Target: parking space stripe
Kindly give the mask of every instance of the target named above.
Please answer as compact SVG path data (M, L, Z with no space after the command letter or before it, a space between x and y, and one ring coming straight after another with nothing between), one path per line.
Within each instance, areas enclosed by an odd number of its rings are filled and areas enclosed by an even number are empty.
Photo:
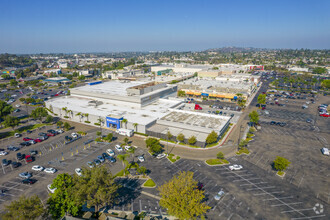
M257 185L258 184L266 184L268 182L262 182L258 183L254 183L242 184L239 186L245 186L253 184Z
M12 187L7 187L2 185L1 187L6 188L7 189L17 190L23 192L23 190L22 189L16 189L16 188L14 188L15 186ZM17 186L17 185L16 185Z
M308 208L310 209L306 209L292 210L283 211L280 213L286 213L298 211L304 211L313 210L313 208Z
M282 198L278 197L276 198L281 199L294 198L291 196L287 196L289 197L280 197ZM263 201L265 201L276 200L273 198L271 199L263 199Z
M272 188L275 188L275 186L271 186L267 187L259 187L248 189L246 190L249 191L256 190L260 190Z
M295 218L291 218L291 220L299 220L308 219L319 218L327 216L325 215L319 215L317 216L313 216L303 217Z
M276 207L286 205L284 204L274 204L276 205L271 205L272 207ZM293 203L288 203L286 204L293 205L300 204L303 202L297 202Z

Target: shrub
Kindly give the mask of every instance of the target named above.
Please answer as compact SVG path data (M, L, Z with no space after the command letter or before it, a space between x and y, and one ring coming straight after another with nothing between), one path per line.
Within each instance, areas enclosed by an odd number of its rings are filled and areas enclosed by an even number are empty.
M89 121L83 121L86 123L92 123Z
M100 123L94 123L94 125L100 126Z
M66 119L70 117L68 116L64 116L65 119L66 117Z
M224 159L224 154L221 152L220 152L217 154L217 158L220 159Z

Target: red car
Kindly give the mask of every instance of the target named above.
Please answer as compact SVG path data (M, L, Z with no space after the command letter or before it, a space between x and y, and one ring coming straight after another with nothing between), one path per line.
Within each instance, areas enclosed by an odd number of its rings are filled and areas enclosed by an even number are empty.
M28 163L33 161L31 156L30 155L26 155L25 158L26 162Z
M59 94L55 94L54 96L59 96Z
M322 113L324 114L320 114L320 116L325 117L330 117L330 115L327 113Z
M42 142L42 140L38 138L33 140L37 143L39 142Z
M27 141L34 140L28 137L26 137L22 139L24 140L22 141Z
M55 136L55 134L53 133L47 133L47 136Z

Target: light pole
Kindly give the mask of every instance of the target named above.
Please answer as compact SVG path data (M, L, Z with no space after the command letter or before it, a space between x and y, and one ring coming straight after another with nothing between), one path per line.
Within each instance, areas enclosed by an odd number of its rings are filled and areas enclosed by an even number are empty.
M167 141L167 156L168 154L168 135L167 135L169 131L169 128L167 128L167 134L166 132L167 139L166 137Z

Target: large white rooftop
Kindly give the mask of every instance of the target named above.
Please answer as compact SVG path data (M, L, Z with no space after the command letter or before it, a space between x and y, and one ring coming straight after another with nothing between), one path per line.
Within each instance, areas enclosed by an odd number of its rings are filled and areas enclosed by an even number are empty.
M105 117L111 114L114 115L122 116L129 121L133 123L137 123L141 125L147 125L152 122L164 116L169 113L168 108L176 105L180 103L181 101L176 100L160 99L157 101L141 108L137 108L121 105L105 103L97 106L88 104L92 99L74 97L70 96L66 96L62 98L58 98L47 101L47 105L51 105L60 109L64 107L74 112L81 112L86 113L97 116Z
M111 80L113 81L103 82L101 84L91 85L87 85L71 89L71 92L78 91L88 92L104 94L113 95L126 96L127 94L126 89L130 87L137 86L143 84L147 83L146 82L140 81L128 81L130 82L124 81L117 81Z

